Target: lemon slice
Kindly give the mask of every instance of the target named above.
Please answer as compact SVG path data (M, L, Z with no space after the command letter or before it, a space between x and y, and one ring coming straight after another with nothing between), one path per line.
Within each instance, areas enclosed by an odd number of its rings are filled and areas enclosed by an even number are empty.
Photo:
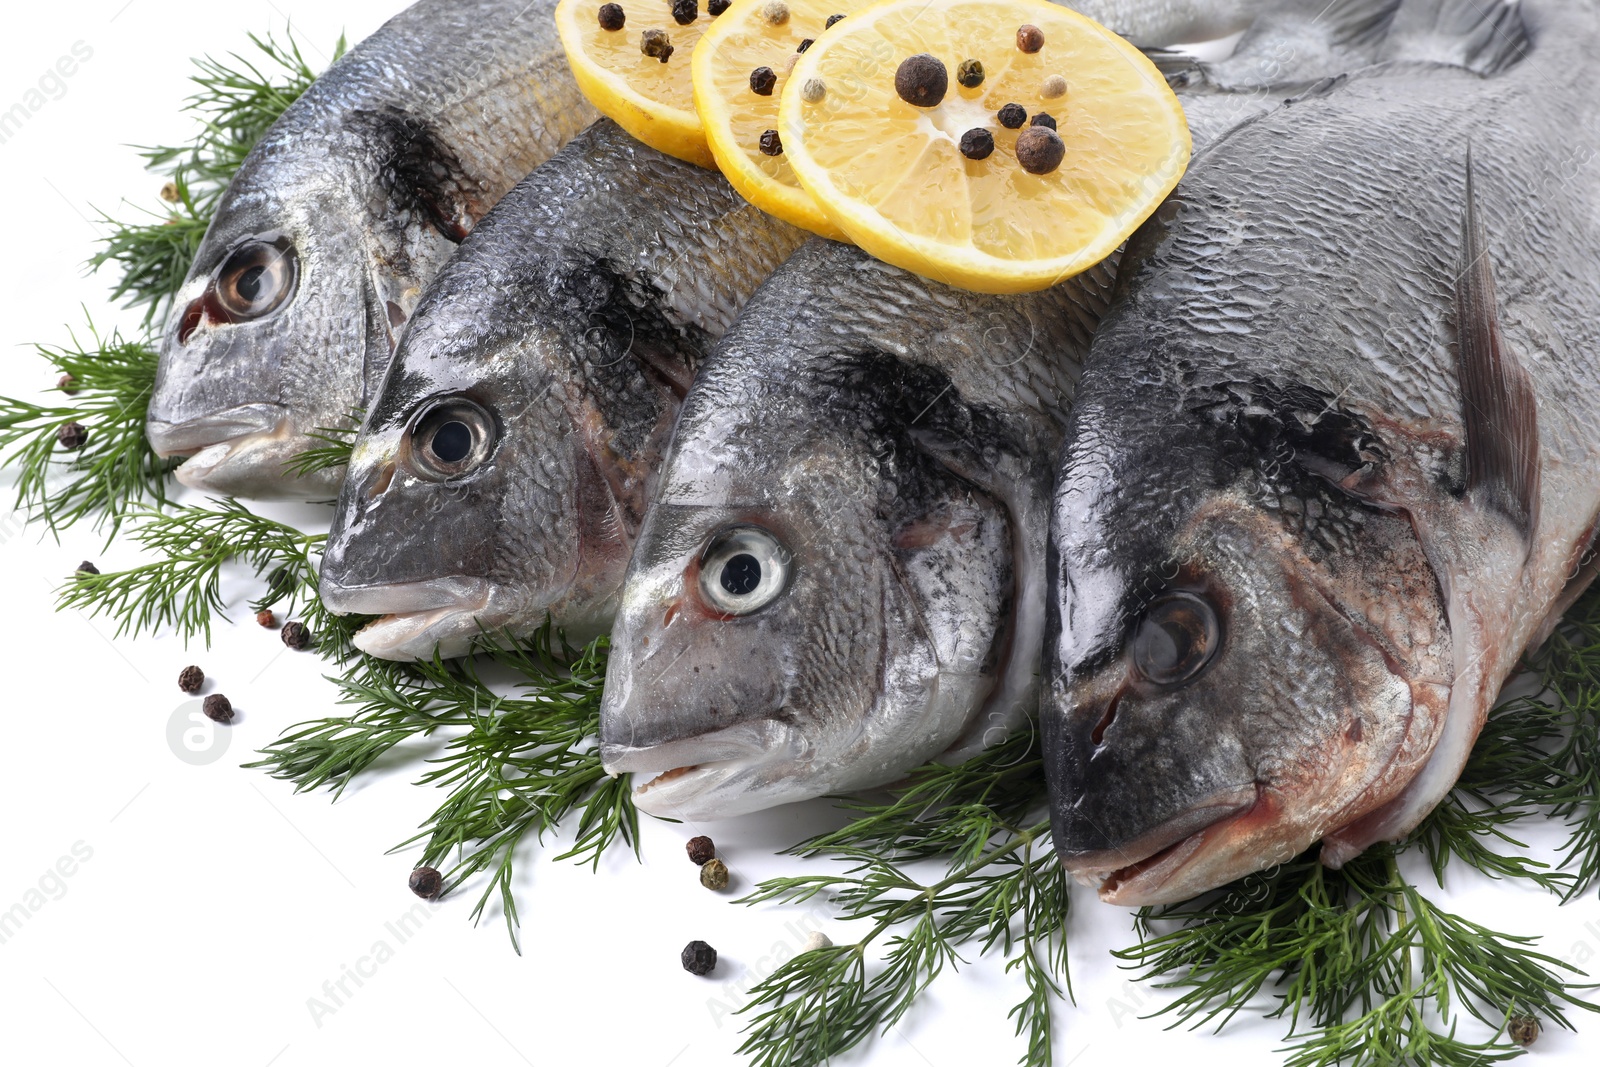
M557 29L578 87L595 107L638 139L664 153L712 169L716 168L694 107L690 73L691 54L702 35L715 21L705 0L677 10L671 0L616 0L615 4L595 0L560 0L555 10ZM645 54L646 33L666 35L650 46L653 54ZM696 17L682 25L676 17L692 10ZM621 8L622 22L620 28L607 28L617 22L613 8ZM664 62L660 57L666 46L671 49Z
M726 178L748 201L770 214L822 236L843 240L843 233L800 185L784 155L770 155L761 149L762 133L777 128L780 97L803 42L821 37L833 15L847 15L867 7L873 0L782 0L780 11L768 0L736 0L703 35L693 54L694 102L713 156ZM766 92L758 92L751 78L761 67L773 72L773 85L757 82Z
M778 125L785 157L801 185L848 237L881 260L957 287L996 293L1039 290L1083 271L1111 254L1174 188L1189 161L1190 139L1181 106L1154 65L1123 38L1081 15L1042 0L890 0L850 15L822 37L798 60L782 96ZM1019 105L1028 117L1019 128L1007 128L998 114L1006 104ZM942 76L947 85L935 106L914 106L896 88L898 74L914 98L932 102ZM960 145L970 130L972 155L981 155L986 135L994 144L986 158L971 158ZM1043 112L1056 122L1053 136L1030 125ZM971 60L982 65L982 82L974 82Z

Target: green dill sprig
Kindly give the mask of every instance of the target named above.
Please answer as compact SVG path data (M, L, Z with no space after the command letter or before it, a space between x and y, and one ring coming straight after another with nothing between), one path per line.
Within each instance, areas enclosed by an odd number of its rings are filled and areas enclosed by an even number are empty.
M1575 969L1532 948L1533 939L1499 933L1439 909L1399 875L1393 848L1376 845L1337 872L1323 867L1314 854L1250 876L1198 902L1139 912L1140 945L1116 954L1140 970L1142 979L1183 992L1154 1014L1172 1016L1177 1024L1222 1026L1266 989L1273 989L1279 1002L1265 1016L1289 1019L1288 1067L1379 1067L1469 1067L1519 1054L1521 1049L1499 1038L1512 1014L1528 1013L1570 1030L1567 1008L1597 1009L1572 993L1567 978ZM1468 1043L1455 1035L1462 1011L1486 1025L1492 1037ZM1157 923L1176 927L1158 933Z
M331 622L316 597L317 561L326 536L306 534L289 525L256 515L235 500L219 500L210 507L185 507L166 512L144 512L132 535L137 545L157 558L127 570L77 575L61 589L57 607L112 617L117 623L116 637L172 629L187 641L201 635L209 643L213 619L226 617L227 606L221 595L222 570L231 560L245 564L256 576L271 576L268 590L256 607L287 600L306 608L323 628Z
M18 468L16 489L19 508L44 521L53 533L88 516L114 533L132 510L143 505L162 505L166 502L165 480L175 463L157 458L145 438L143 422L155 381L157 354L146 342L127 341L116 330L102 337L90 321L87 345L73 335L67 346L36 346L38 354L54 368L53 373L71 379L59 403L43 404L0 396L0 461ZM56 433L66 423L79 423L87 432L86 444L76 450L62 450Z
M337 427L319 427L309 432L308 436L322 442L322 446L306 449L288 460L284 469L293 476L302 478L324 471L348 466L356 437L360 430L364 417L364 412L358 409L345 414L345 425Z
M193 141L181 146L153 146L140 150L148 168L171 179L162 193L168 205L158 210L143 209L147 218L130 224L102 215L110 230L101 249L90 260L91 270L114 264L118 274L111 298L144 309L147 328L162 319L185 278L222 195L251 150L282 113L308 89L317 76L290 33L281 41L272 35L251 36L256 55L233 53L221 60L209 57L195 60L197 72L190 77L197 89L184 107L201 125ZM335 61L346 49L342 35L333 53Z
M351 780L399 742L441 736L441 752L429 760L420 782L449 790L446 799L416 834L396 847L396 851L422 844L421 864L446 868L445 893L483 872L490 876L470 916L476 922L497 896L513 945L518 946L518 913L512 887L518 851L530 837L539 841L576 815L573 843L556 857L597 865L602 854L618 841L637 848L638 824L627 777L608 777L601 765L596 741L607 644L602 637L580 651L570 648L547 626L524 645L501 641L473 659L397 665L368 659L339 683L343 702L357 706L356 713L300 725L266 749L252 766L295 783L297 790L330 788L336 797ZM513 696L498 693L479 676L480 659L516 676Z
M984 954L999 946L1009 969L1022 972L1027 994L1009 1013L1027 1044L1020 1062L1035 1067L1051 1063L1052 1005L1071 989L1066 954L1067 881L1050 845L1048 822L1037 819L1046 797L1033 735L1023 732L961 764L931 764L918 769L884 801L840 800L853 817L845 827L799 842L789 854L845 861L844 870L763 881L744 902L798 902L826 894L842 911L842 918L868 924L857 943L806 952L787 962L751 990L752 1001L742 1010L752 1015L743 1049L758 1067L821 1063L892 1027L946 966L958 967L964 945ZM938 857L945 859L945 877L926 881L911 877L904 864ZM876 945L884 950L881 963L872 956Z

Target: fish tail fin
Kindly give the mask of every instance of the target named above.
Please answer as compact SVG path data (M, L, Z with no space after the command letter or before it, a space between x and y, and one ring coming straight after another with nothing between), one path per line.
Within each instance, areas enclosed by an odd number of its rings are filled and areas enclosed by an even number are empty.
M1485 76L1498 74L1519 62L1529 52L1531 45L1518 0L1405 0L1395 19L1382 57L1388 60L1437 63L1463 67Z

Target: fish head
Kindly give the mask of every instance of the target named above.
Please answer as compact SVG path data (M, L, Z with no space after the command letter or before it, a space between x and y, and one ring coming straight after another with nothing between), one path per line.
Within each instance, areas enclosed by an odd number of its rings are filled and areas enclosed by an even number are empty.
M1261 381L1196 381L1195 362L1159 384L1133 373L1082 394L1058 492L1052 537L1053 616L1046 642L1047 694L1041 720L1056 846L1068 871L1119 906L1181 901L1292 857L1397 795L1424 764L1446 718L1452 674L1449 630L1439 586L1408 517L1364 500L1360 486L1386 463L1381 444L1366 420L1315 389Z
M685 403L671 453L630 563L614 630L601 713L602 760L609 772L635 774L635 802L646 812L683 818L719 818L826 794L885 784L946 750L977 716L996 679L995 649L1009 619L1012 587L1010 529L1005 512L922 450L905 429L921 410L931 430L957 405L947 379L884 360L799 355L779 377L720 354L715 370L703 373Z
M630 348L648 343L634 332L643 316L624 317L619 283L602 268L467 260L440 278L411 321L354 449L322 564L320 586L323 601L335 612L381 616L356 635L355 645L372 655L399 660L462 655L485 633L525 637L551 620L574 642L602 633L612 613L632 539L676 403L665 388L645 378Z
M397 335L426 282L454 249L456 241L407 200L417 183L400 183L374 164L396 153L356 120L307 133L297 121L305 112L290 113L251 153L224 194L164 326L158 370L146 423L150 444L161 457L187 457L176 473L181 483L216 493L258 498L334 496L343 472L334 469L297 477L285 464L322 443L316 432L343 427L381 377Z

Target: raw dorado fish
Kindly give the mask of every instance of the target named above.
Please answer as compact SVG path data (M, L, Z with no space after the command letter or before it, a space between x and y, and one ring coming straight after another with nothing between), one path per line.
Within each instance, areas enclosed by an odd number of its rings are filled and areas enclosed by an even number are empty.
M1594 76L1600 17L1594 0L1526 0L1517 18L1470 0L1450 0L1411 20L1481 71L1412 62L1374 68L1240 127L1194 163L1174 199L1128 245L1117 306L1100 330L1083 374L1053 514L1052 632L1045 649L1049 691L1042 717L1057 847L1067 867L1112 903L1142 905L1182 900L1322 843L1322 860L1335 867L1373 843L1404 837L1452 787L1503 681L1590 579L1600 491L1600 183L1600 88ZM1424 33L1406 43L1411 59L1426 57Z
M415 312L355 448L322 565L321 597L336 612L383 615L358 634L354 643L369 654L397 660L461 655L485 630L525 638L550 618L574 640L603 631L612 617L624 570L682 397L703 357L731 324L749 294L805 239L802 232L751 207L720 176L647 148L602 119L514 189L481 223L433 284Z
M629 569L612 645L601 717L602 759L612 773L636 772L635 802L649 813L695 819L725 816L826 793L883 784L934 756L974 751L1018 726L1037 705L1037 663L1045 616L1044 547L1054 468L1082 354L1110 295L1111 263L1045 292L999 297L956 290L884 264L851 247L815 238L759 291L695 382L684 405L668 460Z
M554 0L422 0L394 18L331 67L278 120L247 158L223 198L167 323L146 432L159 455L191 457L177 471L180 482L218 493L250 497L332 497L343 475L342 469L296 478L284 464L319 442L309 435L319 428L343 426L381 380L398 334L428 283L482 215L515 184L591 122L595 115L574 84L553 25Z

